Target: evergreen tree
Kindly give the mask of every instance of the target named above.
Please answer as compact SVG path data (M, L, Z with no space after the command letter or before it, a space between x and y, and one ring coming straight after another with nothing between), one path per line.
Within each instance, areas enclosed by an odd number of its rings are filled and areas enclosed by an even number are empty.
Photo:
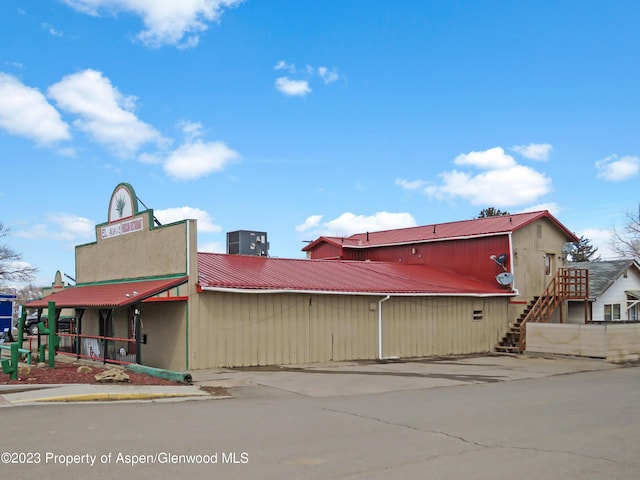
M568 262L587 262L600 261L601 257L599 255L595 257L598 248L591 245L591 240L582 236L581 236L578 242L574 251L568 255Z
M507 211L502 211L493 207L490 207L482 209L477 218L485 218L497 216L506 216L511 214Z

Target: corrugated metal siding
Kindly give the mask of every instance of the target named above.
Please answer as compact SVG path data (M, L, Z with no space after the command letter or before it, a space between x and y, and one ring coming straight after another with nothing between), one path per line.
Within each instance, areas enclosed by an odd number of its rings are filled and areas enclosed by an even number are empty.
M315 362L375 359L378 353L378 298L359 296L293 294L241 294L214 292L199 294L200 313L190 327L194 333L191 338L191 368L292 364ZM507 327L507 315L508 302L507 298L393 297L382 304L383 324L383 355L406 357L489 352ZM473 321L473 309L483 309L483 320Z
M442 298L422 298L404 299L394 298L383 304L383 356L411 357L491 352L496 342L505 331L507 308L507 302L497 299L453 301ZM483 320L473 320L473 310L482 310Z
M342 249L338 246L324 242L317 245L311 252L311 258L315 259L334 258L342 256Z
M509 254L509 240L507 235L496 236L462 240L455 240L409 245L382 247L376 247L366 250L346 250L350 260L366 260L412 264L424 264L455 272L461 275L475 278L490 283L496 283L495 276L504 271L500 266L490 259L491 255ZM506 266L509 271L511 258Z

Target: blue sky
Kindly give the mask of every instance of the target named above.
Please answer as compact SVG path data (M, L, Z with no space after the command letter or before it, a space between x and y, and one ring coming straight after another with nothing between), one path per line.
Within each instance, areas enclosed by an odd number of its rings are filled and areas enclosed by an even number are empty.
M56 270L74 275L74 246L95 240L94 225L106 221L110 195L120 181L132 184L141 200L164 222L197 217L199 251L225 251L226 232L243 229L268 232L271 256L301 258L304 242L318 237L469 219L490 205L513 213L547 208L574 233L588 237L608 257L611 228L625 226L627 213L638 210L637 184L640 177L640 88L640 3L635 1L401 1L170 0L3 0L0 4L0 154L3 166L0 187L0 219L11 231L5 242L39 271L36 283L49 284Z

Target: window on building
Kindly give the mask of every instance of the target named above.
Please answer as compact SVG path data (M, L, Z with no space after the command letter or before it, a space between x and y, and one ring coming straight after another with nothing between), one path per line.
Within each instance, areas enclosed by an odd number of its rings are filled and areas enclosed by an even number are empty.
M621 309L620 304L604 304L604 321L616 321L621 319L620 312L621 314Z
M552 271L552 255L550 254L546 254L544 259L545 263L545 275L550 276Z
M479 321L483 320L483 310L473 310L473 320L475 321Z

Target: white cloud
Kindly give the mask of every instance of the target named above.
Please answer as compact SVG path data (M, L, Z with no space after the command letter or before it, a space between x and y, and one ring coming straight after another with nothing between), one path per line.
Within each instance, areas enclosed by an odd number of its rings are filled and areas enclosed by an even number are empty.
M485 173L473 175L455 170L441 174L444 183L439 186L429 186L424 190L428 195L439 199L452 198L464 198L474 205L489 205L497 207L510 207L530 203L551 190L551 180L542 174L526 166L517 165L510 168L491 170Z
M560 207L556 203L552 202L546 203L541 203L529 206L523 209L522 209L517 213L534 212L547 210L553 215L557 216L560 211Z
M166 224L187 219L196 219L198 232L204 232L208 233L221 231L221 227L213 222L213 219L208 212L197 208L185 206L184 207L172 208L158 210L154 210L154 214L162 224Z
M203 134L203 126L200 122L186 121L187 120L179 122L178 127L180 128L187 140L192 141L202 136Z
M95 230L95 223L89 219L71 214L62 213L60 214L53 214L48 217L48 221L58 226L57 240L72 241L77 239L88 238L94 234Z
M597 229L591 228L581 231L578 235L579 237L583 236L591 241L591 245L598 248L596 256L601 256L602 260L610 260L620 258L620 256L613 248L613 233L612 229Z
M525 145L513 146L512 149L524 157L529 159L546 161L553 147L549 144L532 144Z
M199 139L191 143L184 143L173 152L165 162L164 167L166 173L172 177L182 180L190 180L198 178L223 169L226 165L235 160L240 158L239 153L228 147L222 142L203 142Z
M295 230L299 232L304 232L310 230L319 226L322 219L324 215L312 215L307 218L302 224L295 226Z
M424 188L428 185L428 182L421 180L415 180L411 181L404 179L399 178L395 180L395 184L401 187L406 190L420 190Z
M505 169L513 167L516 163L512 156L505 154L504 150L500 147L495 147L484 151L477 152L473 151L467 154L462 154L455 158L454 163L457 165L469 165L484 169Z
M47 23L43 23L42 22L41 27L45 30L51 35L57 37L63 37L64 35L65 34L61 31L57 30L51 25Z
M345 212L337 218L324 223L318 223L312 233L316 235L341 236L348 236L357 233L412 227L417 225L415 220L411 214L407 213L401 213L379 212L369 216L363 215L357 215L350 212Z
M282 93L289 96L304 96L312 91L307 80L294 80L287 77L280 77L276 79L275 84L276 88Z
M69 126L62 120L58 111L48 103L44 95L37 89L28 87L12 76L0 72L0 128L5 129L8 133L28 138L39 144L49 144L70 139Z
M55 213L47 216L44 222L32 224L28 230L21 230L16 232L15 236L22 238L41 240L46 239L59 241L74 245L80 241L93 238L95 230L95 223L89 219L72 214L64 213Z
M331 70L330 71L327 67L321 66L318 69L318 73L319 75L325 83L326 84L328 84L338 80L339 76L335 69Z
M637 175L640 171L640 158L635 156L625 156L620 158L616 155L612 155L596 162L595 164L598 171L598 177L610 181L624 181Z
M291 74L295 74L296 72L296 68L294 64L289 64L284 61L285 60L281 60L274 66L274 70L285 70L289 72Z
M479 173L455 170L444 172L439 175L442 181L439 185L434 185L422 180L408 181L404 179L398 179L394 182L403 188L410 190L416 190L420 189L429 196L441 200L460 198L469 201L472 205L502 207L510 207L532 203L551 190L551 179L532 168L520 165L500 147L496 147L484 151L462 154L455 158L454 163L461 166L472 166L486 171Z
M127 157L132 155L146 143L153 142L160 144L164 141L159 133L151 126L138 119L133 112L135 106L136 98L132 96L123 96L102 73L91 69L87 69L81 72L64 77L61 81L51 86L48 91L48 95L56 101L59 107L81 117L73 122L75 126L112 150L119 156Z
M175 45L182 48L188 48L198 45L201 33L207 30L209 23L218 22L224 10L239 5L243 0L95 0L64 0L69 6L82 13L97 16L103 11L114 16L120 12L130 13L141 17L146 28L137 34L137 39L149 47L159 47L165 45Z
M325 66L315 67L307 64L302 68L298 69L294 64L290 64L283 60L281 60L274 66L274 70L283 70L288 72L289 76L283 76L276 79L275 83L276 89L286 95L293 96L304 96L311 92L310 82L318 77L327 85L336 81L340 78L336 68L329 69Z
M155 153L146 153L146 152L139 155L138 154L137 160L138 160L143 163L150 164L157 164L162 162L163 158L159 154Z

